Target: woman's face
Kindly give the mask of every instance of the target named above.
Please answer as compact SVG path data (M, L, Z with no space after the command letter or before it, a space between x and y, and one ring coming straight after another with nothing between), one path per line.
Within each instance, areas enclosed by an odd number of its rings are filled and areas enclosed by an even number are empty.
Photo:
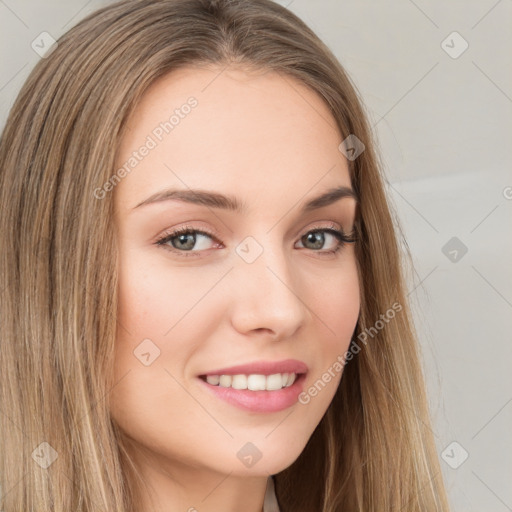
M113 188L119 241L119 323L116 343L115 384L110 396L112 416L145 460L172 474L186 467L242 476L266 476L280 472L297 459L327 409L340 382L341 372L334 370L337 359L347 351L359 314L360 300L354 245L340 243L330 229L352 233L356 204L352 196L320 201L305 209L314 198L340 187L352 188L346 160L338 148L342 140L328 108L316 94L298 82L273 73L188 67L172 72L153 84L132 115L117 158L119 183ZM316 384L316 390L300 403L297 396ZM189 234L172 234L183 228L191 230ZM299 374L293 384L289 373Z

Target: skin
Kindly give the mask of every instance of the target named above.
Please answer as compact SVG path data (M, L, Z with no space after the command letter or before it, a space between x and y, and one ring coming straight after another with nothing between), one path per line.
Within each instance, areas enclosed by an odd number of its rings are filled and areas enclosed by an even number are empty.
M341 371L307 404L296 403L283 411L268 413L246 411L217 398L205 390L197 376L210 370L261 360L276 361L295 357L310 367L303 389L307 390L347 350L359 315L360 299L354 244L347 244L335 255L320 254L337 246L337 239L326 232L323 245L305 237L315 226L341 228L348 234L352 232L356 203L351 197L306 214L298 212L303 203L335 186L351 186L347 162L338 147L342 139L328 108L317 94L293 79L268 71L194 66L176 70L154 82L132 115L116 159L120 168L143 143L156 127L193 95L199 104L123 178L113 191L119 244L119 325L115 351L115 386L110 395L112 416L129 440L131 452L149 486L144 510L160 512L174 510L209 512L261 512L268 476L283 471L297 459L331 402L341 378ZM169 188L212 190L235 196L249 207L246 214L170 200L134 207L156 192ZM187 238L184 243L198 256L183 257L155 244L158 239L181 226L213 230L217 239L198 236L195 247ZM250 265L236 253L236 246L251 235L264 250ZM147 367L133 353L145 338L159 348L161 354ZM257 463L247 468L236 455L247 442L253 443L263 455ZM175 237L175 252L183 247Z

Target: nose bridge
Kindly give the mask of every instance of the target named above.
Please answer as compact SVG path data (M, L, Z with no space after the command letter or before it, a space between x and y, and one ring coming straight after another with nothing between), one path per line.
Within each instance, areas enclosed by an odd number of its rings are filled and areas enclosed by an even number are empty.
M237 246L234 273L237 285L242 287L237 295L236 315L233 319L239 329L244 330L267 328L273 331L280 337L291 336L304 320L306 309L299 295L300 291L297 289L298 275L294 273L289 259L283 248L283 244L274 237L267 235L253 236L248 236Z

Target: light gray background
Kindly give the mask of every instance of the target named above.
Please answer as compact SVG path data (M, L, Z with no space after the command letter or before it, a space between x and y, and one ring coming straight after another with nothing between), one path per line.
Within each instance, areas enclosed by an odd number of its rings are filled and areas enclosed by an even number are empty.
M471 511L499 512L512 511L512 437L512 388L511 384L512 274L511 267L512 187L512 131L511 0L454 1L398 0L381 2L332 0L285 0L278 2L294 11L328 44L346 68L361 93L381 148L389 194L413 255L416 273L409 277L409 289L422 346L436 440L443 471L454 512ZM25 78L40 57L31 48L32 41L44 30L57 38L86 15L107 2L79 0L28 1L0 0L1 73L0 78L0 127ZM443 254L443 247L454 236L468 248L466 254L449 246ZM455 59L465 41L470 46Z

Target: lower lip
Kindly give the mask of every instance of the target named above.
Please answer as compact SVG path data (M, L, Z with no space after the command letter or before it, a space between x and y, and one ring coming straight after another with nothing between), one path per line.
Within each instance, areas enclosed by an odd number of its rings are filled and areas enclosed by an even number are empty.
M269 391L265 390L256 391L246 390L239 390L228 387L214 386L199 378L199 380L210 392L215 394L219 398L231 404L248 411L265 413L281 411L288 408L297 403L298 397L302 391L306 374L300 374L292 385L278 390Z

